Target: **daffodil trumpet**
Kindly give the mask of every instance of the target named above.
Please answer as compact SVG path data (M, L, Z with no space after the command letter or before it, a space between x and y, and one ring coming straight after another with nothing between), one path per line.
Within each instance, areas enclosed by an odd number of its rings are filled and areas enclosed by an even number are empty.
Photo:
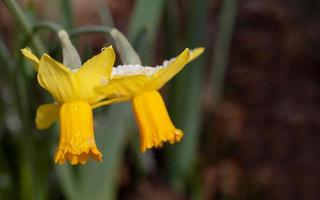
M45 129L51 126L58 118L60 122L60 142L54 158L55 162L61 164L68 160L72 165L80 164L85 164L89 157L102 162L102 155L95 144L92 110L94 108L111 103L111 100L104 101L104 96L95 92L93 88L106 84L109 79L115 59L115 53L111 46L103 49L101 53L90 59L81 66L71 69L50 57L49 55L45 54L39 59L27 48L21 50L24 56L33 62L35 70L38 71L37 76L39 84L53 96L55 103L41 105L37 110L35 122L38 129Z
M182 70L185 65L201 55L205 48L197 48L193 50L186 49L179 55L175 58L164 61L162 66L153 67L138 65L121 65L113 68L111 75L111 79L107 85L98 87L95 90L108 98L113 98L115 103L116 102L131 100L133 110L140 134L140 149L143 153L148 149L155 147L161 147L164 143L168 142L172 144L181 140L183 136L183 132L175 127L172 122L166 109L165 104L158 90L162 87L179 72Z

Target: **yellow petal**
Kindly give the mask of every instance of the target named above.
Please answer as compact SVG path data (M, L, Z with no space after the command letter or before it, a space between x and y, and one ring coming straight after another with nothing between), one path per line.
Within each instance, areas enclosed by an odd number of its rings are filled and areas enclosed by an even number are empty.
M59 146L56 152L55 157L55 163L63 164L67 160L73 165L80 164L78 163L85 164L89 157L90 157L98 161L102 161L102 155L98 149L95 142L94 135L93 121L92 110L88 102L82 101L75 101L62 104L60 112L60 139Z
M45 129L50 127L59 117L59 112L60 106L57 104L44 104L40 106L39 106L36 113L36 120L35 118L36 125L38 129Z
M192 49L190 52L190 57L188 61L188 63L191 62L198 57L203 53L205 49L202 47L197 47L199 48Z
M164 67L151 77L152 80L151 80L149 84L148 82L147 89L152 90L156 90L160 89L163 85L176 75L179 71L183 69L184 66L188 63L190 55L189 50L187 47L179 56L178 56L172 61L167 65L169 66Z
M183 135L182 131L175 128L169 116L167 111L163 100L159 92L155 91L146 91L137 96L132 99L132 104L136 120L139 128L140 136L140 148L143 153L147 149L155 147L161 147L164 142L174 143L180 141Z
M25 49L21 49L22 54L28 59L32 62L33 62L33 66L36 71L38 71L39 66L39 62L40 62L37 56L36 56L32 53L31 49L27 48L23 48Z
M83 65L76 73L80 80L81 86L80 95L82 99L92 103L96 102L102 99L103 97L94 91L94 88L103 84L103 83L107 83L110 76L115 59L115 54L113 49L110 45L110 47L106 48L99 54L90 59L86 62Z
M105 95L106 98L111 98L126 97L131 98L131 97L136 95L144 90L147 82L149 81L148 77L143 75L134 75L130 76L123 76L116 78L111 79L109 83L105 86L101 86L96 88L96 91L101 94Z
M39 65L39 69L37 78L40 85L45 89L52 94L52 95L58 102L62 102L71 101L79 98L80 84L77 76L62 64L56 61L46 54L42 56Z

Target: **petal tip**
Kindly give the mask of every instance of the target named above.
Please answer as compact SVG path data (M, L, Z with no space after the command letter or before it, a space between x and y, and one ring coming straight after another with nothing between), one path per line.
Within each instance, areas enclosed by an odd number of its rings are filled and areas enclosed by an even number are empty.
M67 162L68 160L71 165L76 165L80 164L85 165L88 160L90 156L93 160L99 161L97 162L102 162L102 155L98 149L92 148L88 150L89 151L78 153L70 151L62 151L58 150L55 156L54 161L57 164L64 164L66 160Z
M159 140L154 141L151 143L144 144L140 146L140 149L141 153L145 153L147 150L156 148L160 148L164 146L164 144L171 144L171 145L175 143L180 142L183 137L184 134L183 133L180 129L177 129L170 131L164 135L166 135L166 137Z
M188 62L188 63L194 60L200 56L205 50L205 48L203 47L196 47L198 48L191 49L190 52L190 56Z

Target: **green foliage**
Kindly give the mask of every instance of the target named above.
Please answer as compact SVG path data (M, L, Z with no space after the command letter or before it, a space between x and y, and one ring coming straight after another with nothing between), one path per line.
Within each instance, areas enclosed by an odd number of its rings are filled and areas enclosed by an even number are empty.
M5 90L9 93L7 99L0 99L0 122L5 125L0 125L0 199L47 199L60 198L60 194L66 199L74 200L81 199L116 199L124 151L130 142L134 157L134 169L138 171L142 169L144 175L150 173L143 159L154 160L153 154L139 155L135 136L130 135L134 126L129 104L125 103L102 109L95 113L95 128L97 144L105 157L102 163L89 162L86 166L73 167L68 164L61 165L53 165L52 158L54 149L57 145L57 130L52 128L41 133L34 128L34 118L36 107L44 102L46 98L36 85L35 74L24 69L31 69L30 64L23 61L19 49L25 47L25 41L38 56L50 49L56 49L56 44L50 43L40 39L38 31L44 28L56 33L62 28L66 29L72 38L85 34L98 33L111 37L123 63L151 65L154 60L155 48L160 33L164 33L166 42L165 49L167 58L175 55L187 46L191 48L199 46L206 46L205 35L208 5L210 1L206 0L199 0L185 1L188 8L187 29L183 30L177 11L179 5L177 0L136 0L128 28L128 39L133 45L133 48L125 36L113 27L114 21L104 1L97 1L97 9L104 25L98 26L86 26L75 28L71 1L67 0L59 0L60 16L60 22L36 20L34 25L25 12L15 0L3 0L4 4L14 19L20 38L13 41L14 45L9 50L0 35L0 58L2 74L0 74L0 90ZM201 95L204 77L205 56L188 65L184 71L176 78L170 86L168 102L170 113L177 127L183 130L185 134L183 141L159 153L165 158L166 178L175 190L185 192L187 188L193 188L190 195L195 199L202 198L200 181L195 167L198 161L196 157L197 153L202 121L201 110ZM236 0L229 0L221 18L221 29L215 49L224 49L215 54L214 69L222 73L214 73L214 80L221 81L217 85L222 85L230 40ZM17 120L21 127L10 127L10 120ZM165 15L163 28L160 23ZM89 51L93 51L93 47L89 46ZM56 196L52 193L59 191Z
M212 70L211 77L214 101L214 106L219 102L221 98L224 85L224 79L226 72L228 61L228 54L232 37L234 24L237 8L237 0L230 0L228 1L224 1L223 7L221 12L219 24L220 25L219 30L215 44L213 59L212 63Z
M65 28L65 29L69 30L73 28L73 16L72 5L71 1L67 0L60 0L60 5L62 17L62 23Z
M149 0L137 0L134 9L131 20L129 26L128 38L133 44L135 48L136 48L142 59L143 63L149 65L154 53L155 47L154 49L155 41L159 28L160 19L162 11L164 4L164 0L153 0L151 4Z
M184 130L185 134L183 139L180 143L169 148L167 152L168 162L168 169L171 181L175 189L181 192L185 190L187 181L189 177L194 169L196 159L195 158L198 146L202 118L201 113L201 93L204 77L203 73L204 61L204 55L194 62L189 64L183 72L177 76L172 86L172 89L169 97L172 98L171 111L176 126ZM193 47L200 46L205 44L204 38L205 36L203 31L194 31L197 30L205 30L205 21L207 17L207 0L200 0L198 1L194 1L189 4L189 12L187 42L191 48ZM192 188L196 188L197 183L191 183ZM176 24L171 24L172 28L178 25ZM177 41L179 36L170 36L175 37Z

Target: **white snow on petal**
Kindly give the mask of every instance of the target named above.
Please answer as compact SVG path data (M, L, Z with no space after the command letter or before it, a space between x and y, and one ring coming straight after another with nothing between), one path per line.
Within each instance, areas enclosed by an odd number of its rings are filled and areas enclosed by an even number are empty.
M176 59L174 58L173 58L169 60L165 60L162 65L158 65L154 67L149 66L135 65L120 65L116 67L113 67L111 78L115 76L125 76L140 75L144 75L148 77L150 77L156 73L161 69L166 67L172 62Z
M161 68L157 67L154 67L138 65L120 65L118 66L113 68L112 72L111 77L116 76L122 76L139 75L151 76L154 74Z

